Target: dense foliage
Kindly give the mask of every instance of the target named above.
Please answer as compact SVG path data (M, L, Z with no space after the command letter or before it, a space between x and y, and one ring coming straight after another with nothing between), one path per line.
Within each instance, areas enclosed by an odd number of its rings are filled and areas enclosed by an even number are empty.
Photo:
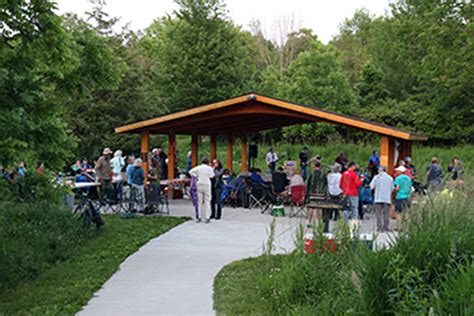
M0 288L12 287L22 280L34 278L52 266L64 260L68 255L68 250L75 245L77 241L86 236L86 232L72 213L64 204L64 190L51 185L51 179L45 176L35 175L29 175L11 184L1 180L0 187L1 194L0 200Z
M433 143L472 142L474 115L474 24L474 6L468 1L399 1L392 3L390 14L376 18L363 9L341 24L340 31L326 46L308 29L296 30L290 20L277 31L277 41L265 38L259 21L253 21L248 32L235 25L228 17L224 0L177 0L178 9L166 16L158 18L142 32L116 31L117 18L109 17L104 10L104 1L91 1L96 4L85 20L69 13L61 18L54 11L54 2L29 0L13 1L2 0L0 4L0 102L0 140L3 164L11 164L25 159L33 162L44 161L51 166L61 166L69 156L97 156L104 146L119 147L128 152L136 152L139 144L136 137L114 134L113 128L122 124L148 118L253 91L335 111L346 113L427 134ZM360 134L347 128L314 124L281 129L265 135L291 142L321 143L333 139L360 139Z

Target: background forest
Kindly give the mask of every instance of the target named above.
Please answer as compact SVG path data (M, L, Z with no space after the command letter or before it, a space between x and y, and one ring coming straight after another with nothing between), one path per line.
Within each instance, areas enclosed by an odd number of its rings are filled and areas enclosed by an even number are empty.
M54 1L24 0L0 0L0 164L11 164L22 160L43 161L50 167L60 168L73 157L99 155L103 147L121 148L125 152L138 152L138 137L114 134L113 128L123 124L197 106L254 91L266 95L362 117L428 135L432 145L474 143L474 5L469 1L450 0L428 1L401 0L393 2L388 16L376 17L363 9L341 24L339 33L326 46L308 29L293 30L289 22L280 42L264 37L259 21L254 21L247 32L228 19L224 0L176 0L180 9L158 18L142 32L116 31L117 18L108 16L103 1L95 1L95 7L84 20L73 14L57 16ZM334 139L344 141L370 141L367 137L353 130L324 124L313 124L285 128L257 135L255 139L261 141L276 137L287 143L321 144Z

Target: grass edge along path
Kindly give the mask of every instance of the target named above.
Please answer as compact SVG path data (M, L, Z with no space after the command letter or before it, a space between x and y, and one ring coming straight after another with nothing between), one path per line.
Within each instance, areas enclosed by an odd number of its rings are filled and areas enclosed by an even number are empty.
M117 270L120 264L130 255L134 253L143 245L150 240L185 222L187 218L161 217L141 217L125 220L117 216L110 215L104 217L106 225L87 239L80 240L70 256L64 261L60 262L33 280L24 281L17 286L0 294L0 315L72 315L78 312L89 300L92 296Z

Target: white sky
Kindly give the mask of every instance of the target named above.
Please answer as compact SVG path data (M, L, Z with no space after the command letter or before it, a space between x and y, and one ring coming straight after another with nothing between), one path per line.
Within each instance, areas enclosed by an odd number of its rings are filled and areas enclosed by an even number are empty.
M347 18L351 18L357 9L365 8L375 15L382 15L389 10L389 3L394 0L226 0L228 15L236 24L248 29L249 22L253 20L259 20L266 36L278 41L279 26L283 20L293 19L296 29L303 27L312 29L323 43L327 43L332 37L338 33L338 26ZM173 0L108 0L105 11L111 16L120 17L120 25L130 23L130 28L134 30L142 30L151 24L154 19L163 16L167 13L171 14L177 7ZM73 12L84 17L84 12L90 10L92 6L87 0L56 0L60 14L67 12Z

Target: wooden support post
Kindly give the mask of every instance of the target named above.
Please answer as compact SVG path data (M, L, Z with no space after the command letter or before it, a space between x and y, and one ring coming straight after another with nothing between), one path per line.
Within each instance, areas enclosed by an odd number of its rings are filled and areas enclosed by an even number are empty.
M247 157L248 139L246 134L244 134L241 139L242 139L242 172L247 172L248 170Z
M233 168L233 136L231 135L228 136L227 149L227 168L232 174Z
M192 134L191 151L191 166L193 167L197 166L198 162L198 135L196 134Z
M395 141L392 139L385 136L382 136L381 141L381 146L380 155L381 165L387 167L387 171L389 174L393 174L395 165Z
M147 177L149 168L148 163L149 143L149 132L147 131L143 131L141 135L141 158L143 162L143 168L145 176L145 184Z
M169 132L168 137L168 146L169 150L168 157L168 179L172 181L175 177L175 173L174 175L175 170L176 140L175 133L173 132Z
M216 159L217 155L217 150L216 137L215 135L211 135L210 138L210 158L211 162Z

